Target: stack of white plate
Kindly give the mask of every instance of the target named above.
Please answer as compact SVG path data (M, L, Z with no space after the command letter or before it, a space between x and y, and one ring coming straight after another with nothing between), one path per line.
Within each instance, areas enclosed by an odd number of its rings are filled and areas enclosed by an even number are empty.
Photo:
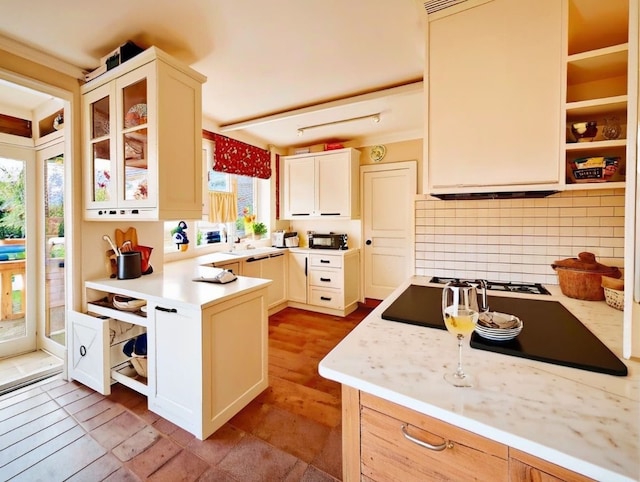
M508 314L496 312L488 312L479 314L479 319L474 330L482 337L494 341L506 341L514 339L522 331L523 323L518 317Z

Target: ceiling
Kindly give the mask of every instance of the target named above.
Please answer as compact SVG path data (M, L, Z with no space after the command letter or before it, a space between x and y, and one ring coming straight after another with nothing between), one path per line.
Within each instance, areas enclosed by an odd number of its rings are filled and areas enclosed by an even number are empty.
M203 114L206 126L232 137L253 139L258 143L280 147L297 147L332 142L353 141L362 145L422 138L424 105L422 83L424 64L424 23L426 15L422 2L414 0L272 0L265 2L250 0L111 0L107 2L76 0L57 2L34 0L23 2L0 0L0 36L32 48L87 71L97 68L101 58L129 39L143 47L154 45L193 67L209 79L203 87ZM363 119L307 130L299 137L298 128L380 113L380 122Z

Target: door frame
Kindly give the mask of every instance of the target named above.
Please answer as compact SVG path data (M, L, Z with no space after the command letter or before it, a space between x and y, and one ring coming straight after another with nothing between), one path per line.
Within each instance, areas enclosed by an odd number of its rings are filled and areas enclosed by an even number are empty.
M74 263L74 258L80 259L80 251L76 248L81 246L80 229L74 229L76 223L82 222L82 196L74 193L81 192L81 171L79 163L80 159L75 160L73 154L76 150L73 145L79 145L79 137L75 135L77 122L73 113L80 110L75 104L73 92L5 69L0 67L0 79L5 81L59 98L63 101L64 131L65 129L63 154L65 161L65 243L67 255L65 261L65 302L66 310L77 308L81 300L80 289L75 280L81 278L79 264ZM39 261L44 258L41 231L37 226L36 216L31 216L26 220L29 224L32 217L33 226L27 229L37 234L36 236L27 236L26 247L36 254ZM68 339L64 348L54 342L42 343L43 336L37 336L35 350L44 349L63 359L63 377L67 379L67 355ZM34 165L36 157L35 151L48 145L36 146L32 139L26 139L19 145L33 150ZM27 306L37 317L37 296L28 296ZM34 293L41 288L35 280L39 280L40 275L38 272L33 278L34 282L27 287ZM35 177L32 182L34 193L37 188L38 181ZM9 145L1 135L0 140L4 145ZM42 266L38 266L38 271L42 271ZM37 330L42 329L37 322ZM57 346L49 347L49 343ZM44 296L41 291L38 296ZM42 215L38 209L38 215ZM43 265L40 261L37 265Z
M389 162L381 164L360 165L360 187L361 224L362 256L362 260L360 270L360 290L362 301L366 301L365 290L366 282L365 278L366 272L365 268L366 262L364 251L366 240L365 234L367 231L366 227L367 221L365 214L365 183L364 181L365 173L374 172L394 171L401 169L408 169L415 185L414 200L418 190L417 179L417 172L418 160L405 160L407 161ZM415 220L410 227L410 233L411 239L409 245L410 246L408 256L412 265L415 274Z

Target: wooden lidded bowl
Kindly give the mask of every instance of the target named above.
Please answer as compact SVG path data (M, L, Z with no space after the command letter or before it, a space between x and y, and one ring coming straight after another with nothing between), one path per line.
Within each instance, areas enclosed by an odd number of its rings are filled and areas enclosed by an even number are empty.
M597 301L605 300L604 290L602 286L602 275L617 279L621 277L621 271L616 267L612 267L606 266L597 262L593 253L587 252L582 252L578 254L578 258L569 258L557 261L551 266L557 273L561 290L564 295L573 298L582 300Z

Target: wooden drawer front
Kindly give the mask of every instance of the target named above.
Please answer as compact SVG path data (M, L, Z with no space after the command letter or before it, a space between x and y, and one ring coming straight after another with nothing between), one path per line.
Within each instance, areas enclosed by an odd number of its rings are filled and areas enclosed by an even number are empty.
M509 448L509 454L510 480L520 482L533 482L537 481L552 482L595 482L594 480L565 468L559 466L513 448Z
M315 270L310 271L310 285L315 286L342 289L343 287L343 280L342 271L338 270L317 270L313 269Z
M343 257L338 255L314 254L310 254L310 265L313 267L321 267L342 268L343 262Z
M310 298L309 303L313 305L337 309L343 309L344 305L343 300L344 298L342 290L327 288L323 288L323 289L311 287L310 290Z
M508 480L508 450L505 446L440 421L388 402L371 404L377 407L361 406L361 471L364 476L376 481L477 480L492 482ZM431 450L418 445L404 437L401 428L405 423L410 436L433 445L438 445L450 440L454 446L440 451ZM363 405L369 401L363 392Z

